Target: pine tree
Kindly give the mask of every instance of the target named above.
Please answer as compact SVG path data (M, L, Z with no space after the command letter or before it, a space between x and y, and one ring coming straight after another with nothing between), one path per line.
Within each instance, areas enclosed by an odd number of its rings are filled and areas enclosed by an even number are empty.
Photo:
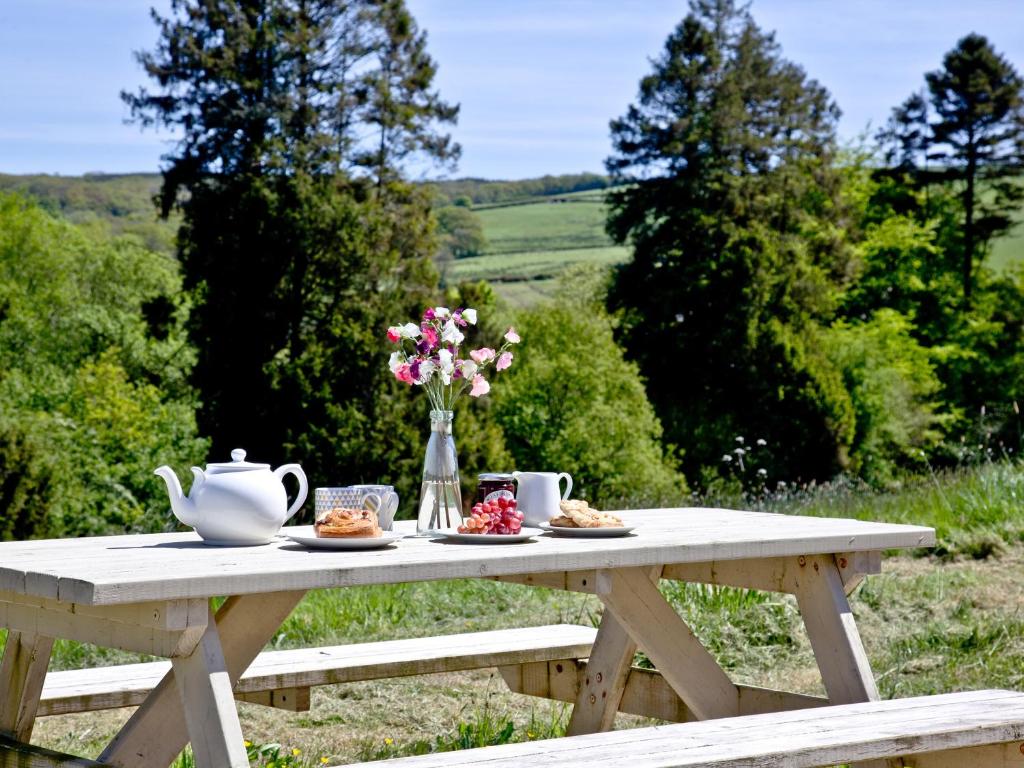
M891 147L886 157L890 164L912 173L918 184L959 184L963 221L961 233L961 283L965 303L969 305L977 266L982 262L990 241L1014 226L1013 212L1020 208L1024 193L1019 178L1024 170L1024 81L1007 59L998 53L984 36L972 33L959 41L956 47L945 55L942 68L926 74L927 96L915 95L894 111L888 127L878 138Z
M419 313L438 282L429 258L435 247L427 196L403 180L404 163L416 155L427 161L449 162L458 152L443 128L455 120L457 108L444 103L430 87L436 68L425 49L425 40L400 0L173 0L168 16L153 15L161 31L157 48L138 57L155 84L124 97L139 124L171 126L182 138L166 161L161 201L165 214L178 205L183 215L178 250L194 300L190 334L199 354L194 376L202 397L201 430L213 438L213 454L221 456L240 444L261 460L298 460L318 476L374 482L402 459L416 464L417 432L400 425L409 400L396 394L381 358L381 335L388 324Z
M618 272L610 296L611 307L623 313L623 339L630 355L638 361L670 442L683 448L690 477L734 449L736 436L761 437L772 441L776 459L772 474L789 478L827 475L843 464L852 433L852 409L837 373L814 345L817 324L832 313L835 283L845 274L847 254L834 227L838 178L832 167L838 112L825 89L781 55L773 36L759 29L746 9L729 0L693 0L690 14L672 31L650 74L641 80L638 102L611 124L614 150L606 165L619 189L610 195L609 231L617 241L633 244L633 259Z

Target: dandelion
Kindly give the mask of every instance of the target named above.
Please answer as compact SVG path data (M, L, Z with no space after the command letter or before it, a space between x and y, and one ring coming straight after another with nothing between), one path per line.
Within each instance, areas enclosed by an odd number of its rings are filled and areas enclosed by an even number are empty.
M385 745L390 746L394 743L392 738L387 736L384 740Z
M329 761L327 757L325 756L321 756L320 758L320 762L322 765L326 765Z
M302 754L300 749L294 747L291 751L292 756L299 756Z
M243 743L246 748L251 748L253 745L252 741L246 740Z

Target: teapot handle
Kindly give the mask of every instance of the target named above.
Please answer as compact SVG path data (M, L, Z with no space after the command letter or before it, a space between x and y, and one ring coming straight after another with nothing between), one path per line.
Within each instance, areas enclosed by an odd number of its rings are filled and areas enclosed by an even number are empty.
M558 474L556 479L556 483L560 482L563 477L566 481L566 489L564 493L561 497L562 501L568 499L570 495L573 485L572 477L567 473L563 472Z
M308 493L308 483L305 475L299 464L294 463L280 466L272 473L280 482L285 474L293 474L296 478L299 484L299 489L295 500L286 512L285 523L295 514L305 501Z

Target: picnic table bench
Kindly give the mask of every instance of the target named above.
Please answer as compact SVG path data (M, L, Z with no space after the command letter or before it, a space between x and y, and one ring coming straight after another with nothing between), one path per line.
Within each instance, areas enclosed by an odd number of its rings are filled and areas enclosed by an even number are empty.
M167 671L99 760L102 765L152 767L169 765L190 740L198 768L247 766L234 699L236 683L308 589L456 578L482 578L595 593L606 608L590 652L562 658L510 659L500 670L514 690L574 701L568 739L514 746L551 754L535 762L564 763L572 749L601 749L602 739L640 739L631 753L642 758L649 745L640 731L583 736L609 730L618 710L673 720L703 720L653 730L674 740L664 764L688 765L683 748L692 734L700 741L720 732L742 741L736 728L761 726L794 736L786 728L833 732L814 717L832 718L822 706L862 704L831 723L888 711L879 697L846 596L866 574L879 572L882 550L934 545L934 531L924 527L695 508L621 512L637 529L633 536L614 539L566 539L547 536L522 544L480 547L409 538L388 549L356 553L313 551L285 542L254 548L204 547L192 533L0 544L0 626L13 629L0 671L0 731L27 742L40 705L52 637L62 637L169 657ZM735 685L657 590L657 581L664 578L794 593L824 682L827 698ZM901 722L889 712L888 748L897 754L920 752L921 743L946 744L907 723L900 742ZM987 742L967 741L961 747L1006 741L1018 726L1019 700L1005 699L985 712L1003 711L1003 722L980 730ZM953 725L983 704L951 700L931 719ZM657 671L632 669L636 648L644 649ZM230 595L215 615L210 612L209 598ZM809 765L813 762L773 762L768 758L750 765ZM862 750L847 732L843 745ZM467 752L460 760L484 759Z

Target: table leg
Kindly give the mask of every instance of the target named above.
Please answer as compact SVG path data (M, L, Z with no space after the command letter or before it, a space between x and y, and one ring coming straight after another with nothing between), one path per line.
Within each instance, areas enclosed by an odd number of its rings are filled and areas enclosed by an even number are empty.
M607 731L612 729L635 653L637 644L610 610L605 610L587 665L585 681L580 685L566 734L575 735Z
M173 670L165 676L102 754L99 761L121 768L157 768L170 765L191 738L204 739L202 733L194 734L187 720ZM218 635L229 682L232 687L302 598L304 590L269 594L236 596L228 599L216 614L216 636ZM217 699L212 684L208 696ZM208 639L205 634L199 648L203 648Z
M215 619L212 612L202 639L194 651L187 657L171 659L175 681L179 694L197 768L248 768L249 763L232 691L233 683L229 678Z
M807 557L800 568L795 591L801 615L831 704L844 704L879 700L879 694L844 588L838 568L832 557Z
M607 587L598 593L606 607L624 627L631 637L648 656L665 679L699 720L739 715L739 694L737 688L683 620L666 600L643 567L603 571L600 578L607 579Z
M835 705L879 700L880 696L849 604L841 575L833 557L803 558L797 577L795 592L799 607L830 703ZM855 768L896 768L903 763L898 760L874 760L855 764Z
M49 662L54 638L31 633L9 631L0 669L0 732L19 742L28 743L31 737L39 701Z

